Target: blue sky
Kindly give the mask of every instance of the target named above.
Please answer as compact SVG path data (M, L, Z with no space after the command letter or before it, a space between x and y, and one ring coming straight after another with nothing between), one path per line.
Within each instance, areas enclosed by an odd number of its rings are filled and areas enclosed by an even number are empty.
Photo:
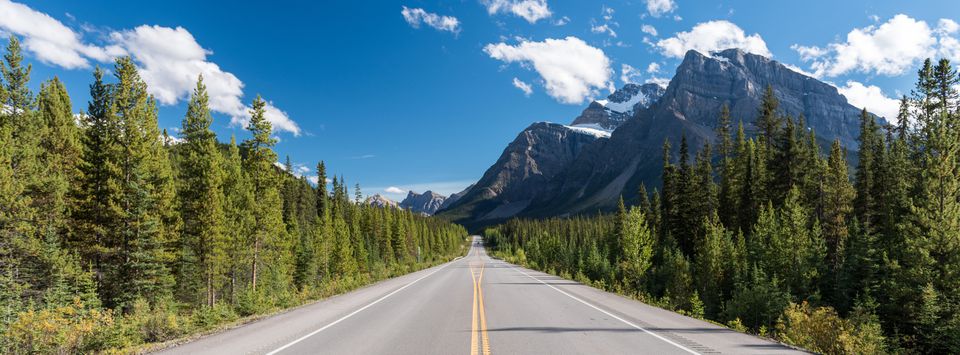
M27 47L26 59L33 64L33 87L56 75L66 82L76 111L86 108L93 65L109 67L114 56L132 54L160 103L160 126L175 132L185 111L184 103L198 73L203 73L216 103L214 129L221 140L248 136L242 128L245 108L258 92L271 103L270 119L279 127L277 153L311 170L319 160L326 160L329 171L346 177L348 184L360 183L366 194L381 193L398 200L404 195L385 191L432 189L446 195L459 190L480 177L521 129L536 121L570 122L591 99L608 95L610 87L621 87L625 82L668 81L684 51L738 47L768 56L835 84L855 104L881 114L894 110L893 99L911 89L917 65L927 56L944 56L960 62L960 3L953 1L810 1L794 2L646 0L620 1L492 0L431 1L214 2L202 1L14 1L0 0L0 34L17 34Z

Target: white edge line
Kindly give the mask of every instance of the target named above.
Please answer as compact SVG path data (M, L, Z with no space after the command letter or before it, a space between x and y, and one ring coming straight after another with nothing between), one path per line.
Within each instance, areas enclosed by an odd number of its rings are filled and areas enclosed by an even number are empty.
M542 281L511 265L512 268L526 276L539 282L577 301L598 311L622 322L632 327L642 331L692 354L700 355L700 354L688 348L674 342L650 331L633 323L619 317L611 313L585 301L568 293Z
M461 259L463 257L458 257L453 260L441 266L435 270L399 288L364 306L320 328L270 352L266 355L274 355L289 347L298 343L341 322L397 293L423 279L428 277Z

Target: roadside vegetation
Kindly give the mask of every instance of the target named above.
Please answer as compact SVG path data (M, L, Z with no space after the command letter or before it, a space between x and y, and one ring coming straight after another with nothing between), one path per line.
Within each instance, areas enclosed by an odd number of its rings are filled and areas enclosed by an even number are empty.
M861 116L858 155L852 175L848 169L848 154L838 141L824 155L813 131L805 129L804 118L781 115L771 87L759 107L756 138L746 138L742 121L736 129L725 106L718 116L716 145L704 147L691 159L686 140L680 142L678 160L665 142L661 188L650 193L641 185L641 199L628 208L622 201L616 215L511 221L486 230L484 235L495 255L514 262L633 297L692 316L707 319L826 354L919 353L960 353L960 111L958 107L957 73L947 60L925 61L911 96L903 96L897 125L882 125L864 110Z
M220 143L211 129L210 101L201 77L189 103L177 140L158 128L156 103L129 57L118 58L109 78L99 67L94 73L86 112L76 115L63 83L56 78L43 82L36 96L29 88L31 67L23 65L18 38L11 36L2 61L0 128L0 350L11 354L120 352L213 329L247 317L269 313L448 260L464 252L466 231L460 226L397 209L370 206L362 202L358 184L351 199L344 177L333 177L330 190L323 161L317 165L318 186L295 174L289 157L285 166L279 165L271 125L265 118L265 102L258 97L252 104L246 141Z

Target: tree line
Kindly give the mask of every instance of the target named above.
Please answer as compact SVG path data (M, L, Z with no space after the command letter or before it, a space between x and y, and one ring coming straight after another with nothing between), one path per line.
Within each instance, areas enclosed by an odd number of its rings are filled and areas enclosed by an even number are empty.
M0 69L0 237L0 347L12 353L88 353L167 340L251 315L287 307L447 260L462 253L466 231L460 226L398 209L373 207L362 202L358 184L352 201L343 177L333 177L330 190L324 162L317 164L318 185L294 175L289 156L284 167L279 166L271 124L265 117L265 103L259 96L253 101L247 128L251 137L239 143L232 136L229 144L220 143L210 128L213 121L204 80L200 76L189 101L178 140L158 128L157 104L129 56L116 59L111 81L99 67L94 71L87 111L76 115L63 83L57 77L42 83L36 96L29 88L31 67L23 64L19 40L11 35Z
M627 208L621 201L617 214L542 220L513 220L485 231L488 242L503 257L630 295L675 310L728 324L734 328L772 336L822 353L960 353L960 111L957 92L958 76L947 59L935 63L927 59L920 70L914 91L902 97L896 125L884 124L864 109L861 115L858 153L852 175L846 149L836 140L825 155L814 131L807 129L802 115L796 118L782 114L772 88L768 87L758 109L756 137L747 137L742 121L735 128L725 105L718 116L715 145L707 145L691 157L685 137L674 156L670 141L664 144L662 187L651 194L641 185L639 204Z

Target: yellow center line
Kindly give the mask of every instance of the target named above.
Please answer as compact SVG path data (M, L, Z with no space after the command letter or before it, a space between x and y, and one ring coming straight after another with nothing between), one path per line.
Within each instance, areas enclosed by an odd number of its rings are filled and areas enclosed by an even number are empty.
M482 353L485 355L490 355L490 348L484 309L482 285L483 272L485 268L485 264L482 264L481 267L479 279L477 281L477 286L479 298L480 322L480 327L482 334Z

